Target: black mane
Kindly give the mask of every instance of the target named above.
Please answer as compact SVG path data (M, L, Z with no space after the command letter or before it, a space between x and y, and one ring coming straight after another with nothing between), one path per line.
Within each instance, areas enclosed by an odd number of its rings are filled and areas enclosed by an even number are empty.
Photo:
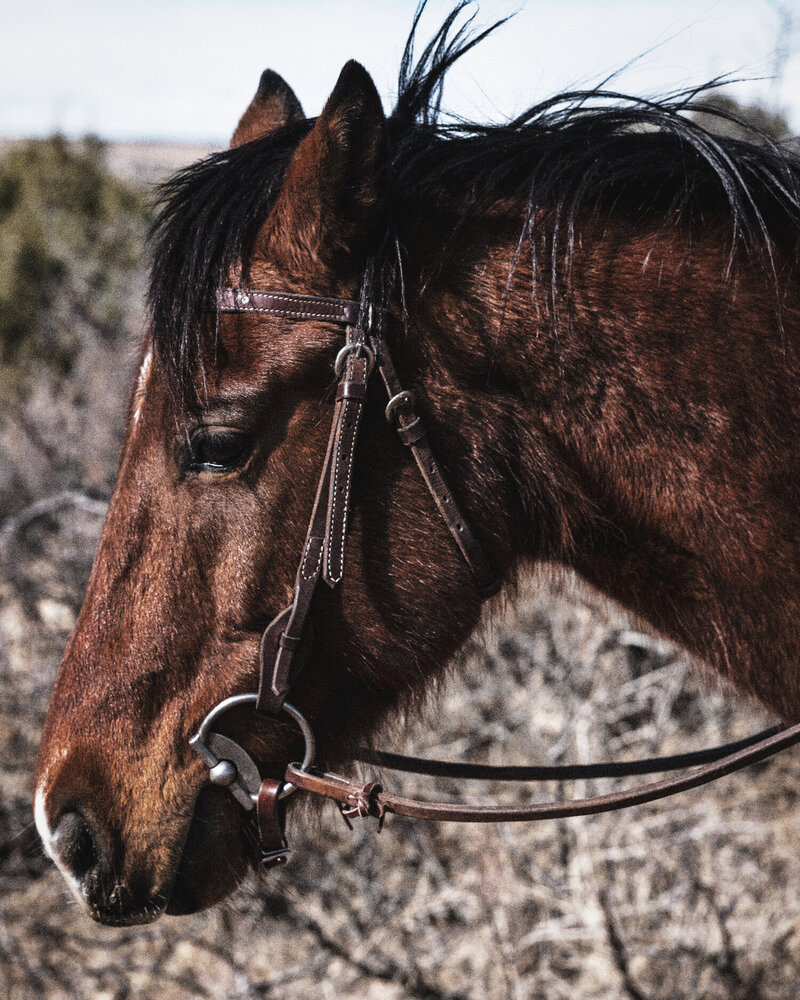
M701 99L720 85L719 81L658 100L643 100L602 89L564 93L536 105L506 125L485 125L444 118L440 111L443 82L450 65L505 21L471 36L471 18L455 31L456 19L473 0L458 3L415 64L413 55L416 30L426 0L417 9L400 68L397 104L388 122L392 166L389 223L381 249L369 265L361 295L374 302L387 299L401 263L392 218L405 218L415 204L463 191L462 226L478 208L511 196L528 205L520 236L520 252L529 241L536 275L537 247L532 224L543 209L550 217L548 254L568 269L575 230L581 212L624 203L631 211L662 213L676 218L710 209L725 209L731 224L731 255L742 244L754 250L768 270L772 267L771 248L775 243L793 253L800 231L800 163L787 151L753 131L753 142L713 134L688 115L701 109L707 118L737 120L722 108L702 104ZM149 295L153 344L171 371L184 398L189 397L200 355L202 317L233 264L240 258L245 274L254 238L272 206L293 153L316 119L307 119L238 148L213 155L178 173L159 188L160 209L150 235L153 259ZM554 322L557 314L557 289L551 286L548 295Z

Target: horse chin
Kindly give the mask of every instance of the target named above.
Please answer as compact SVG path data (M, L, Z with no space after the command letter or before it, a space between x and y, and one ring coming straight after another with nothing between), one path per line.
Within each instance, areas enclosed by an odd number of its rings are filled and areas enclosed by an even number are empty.
M186 915L206 909L225 899L240 885L255 866L255 859L245 840L242 821L242 811L224 790L213 786L205 786L198 796L165 911L168 915Z

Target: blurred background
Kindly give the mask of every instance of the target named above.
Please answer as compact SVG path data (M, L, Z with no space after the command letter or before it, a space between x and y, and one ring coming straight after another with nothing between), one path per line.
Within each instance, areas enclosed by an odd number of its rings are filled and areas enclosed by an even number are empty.
M350 833L333 809L291 831L294 863L207 914L124 930L100 928L78 913L33 832L30 803L36 747L60 655L80 605L113 481L127 394L143 325L147 256L144 244L157 182L182 165L224 146L267 65L286 76L310 116L318 113L345 60L355 56L372 72L389 111L402 49L415 10L414 0L260 0L146 0L119 5L92 0L0 2L0 998L315 998L579 998L787 1000L795 996L800 950L799 772L791 754L683 797L618 815L523 827L426 826L392 818L379 838L367 826ZM670 753L742 736L766 723L762 714L692 669L685 656L570 579L541 578L460 657L459 670L425 719L404 721L391 738L397 749L493 763L561 762ZM516 17L454 68L444 97L447 110L473 118L502 120L556 91L599 83L619 70L609 87L643 96L665 94L724 74L731 79L716 98L779 141L791 144L800 128L800 3L541 0L522 4ZM434 797L456 792L444 781L424 784L391 776L391 787ZM419 33L423 43L449 11L450 3L430 0ZM536 796L591 794L610 785L595 782L534 789ZM476 24L485 25L514 11L512 3L482 2ZM478 785L474 798L525 801L526 792Z

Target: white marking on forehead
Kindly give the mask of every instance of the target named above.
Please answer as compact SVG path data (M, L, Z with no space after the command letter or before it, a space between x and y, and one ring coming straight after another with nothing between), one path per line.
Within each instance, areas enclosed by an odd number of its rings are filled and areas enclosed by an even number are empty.
M142 362L139 373L134 399L134 407L133 418L134 424L138 424L144 406L147 384L151 368L152 358L152 348L149 348Z

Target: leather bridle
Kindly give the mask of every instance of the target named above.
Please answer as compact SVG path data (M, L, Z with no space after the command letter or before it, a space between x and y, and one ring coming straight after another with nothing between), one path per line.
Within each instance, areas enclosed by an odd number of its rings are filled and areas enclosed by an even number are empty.
M456 777L501 780L568 780L656 773L693 767L689 773L603 796L514 807L476 806L415 800L390 794L377 782L360 783L313 768L314 738L308 722L286 699L310 651L312 636L309 614L320 581L333 589L343 579L355 449L371 374L377 368L388 396L385 415L411 453L483 599L498 592L500 585L491 563L457 503L430 446L422 419L416 411L412 392L402 387L384 336L390 315L384 310L351 300L225 287L216 293L216 310L220 313L245 313L279 317L293 321L324 321L346 326L346 339L334 362L337 383L332 426L290 605L267 626L260 644L260 680L258 693L233 696L218 704L206 717L191 744L210 769L210 781L228 788L243 808L254 813L255 824L247 827L265 868L284 862L289 852L283 830L282 800L298 788L336 800L346 820L369 815L382 820L391 812L416 818L468 822L527 821L598 813L652 801L708 782L763 759L800 742L800 723L791 727L775 726L739 742L692 753L625 763L510 768L455 764L381 753L360 753L359 759L391 769ZM238 743L212 730L217 719L232 707L252 703L261 713L290 715L302 730L305 742L304 761L289 765L282 780L261 778L253 759Z

